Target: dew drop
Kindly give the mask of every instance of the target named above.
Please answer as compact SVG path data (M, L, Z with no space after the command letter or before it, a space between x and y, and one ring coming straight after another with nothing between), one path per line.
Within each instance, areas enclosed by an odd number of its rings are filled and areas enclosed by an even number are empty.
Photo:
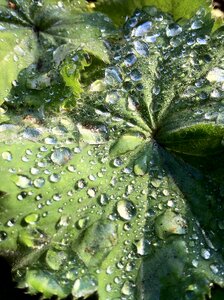
M122 76L119 68L115 67L108 67L110 68L106 68L105 73L105 80L106 84L114 86L112 85L114 85L118 84L122 82Z
M166 27L166 35L169 37L173 37L179 35L182 31L182 27L177 24L172 24Z
M204 24L201 20L195 20L191 25L191 29L194 30L196 30L202 28Z
M59 148L55 150L54 151L51 155L51 158L52 162L58 165L62 165L66 164L72 157L72 154L70 149L68 148L63 147Z
M134 65L136 63L137 59L137 57L132 53L128 54L125 58L124 63L126 67L130 67Z
M133 35L136 37L141 37L145 35L149 32L152 27L152 22L148 21L140 25L133 30Z
M59 174L54 173L49 176L49 181L54 183L59 182L61 178Z
M35 179L33 183L36 188L40 188L44 186L45 182L45 179L41 177L40 177L36 179Z
M210 251L204 248L202 249L201 250L201 256L206 260L208 260L209 259L211 254L210 255Z
M149 49L147 44L143 42L137 41L135 41L134 44L134 48L137 53L142 56L146 56L149 55Z
M40 170L37 168L33 167L30 169L30 173L33 175L36 175L40 173Z
M117 211L120 217L124 220L128 221L132 219L136 214L136 208L132 202L128 200L120 200L117 204Z
M93 188L91 188L87 190L87 193L90 198L94 198L96 195L96 190Z
M2 153L2 157L4 160L11 161L13 157L12 156L11 152L7 151Z
M137 81L141 80L142 76L141 72L137 69L135 69L131 71L130 76L131 80L136 81Z
M46 137L44 140L44 142L48 145L55 145L57 143L57 139L55 137L49 136L50 137Z
M23 189L27 188L31 186L31 180L26 176L22 175L18 175L17 178L16 182L15 182L17 186Z
M100 205L104 206L108 204L109 202L109 198L107 194L101 194L98 199Z
M121 290L122 294L126 295L127 296L133 295L134 293L134 287L135 287L134 283L129 281L125 281L123 285Z
M33 225L37 222L39 218L39 214L33 213L28 215L24 218L24 219L27 224L29 224Z
M7 233L4 231L0 231L0 242L1 242L7 239Z

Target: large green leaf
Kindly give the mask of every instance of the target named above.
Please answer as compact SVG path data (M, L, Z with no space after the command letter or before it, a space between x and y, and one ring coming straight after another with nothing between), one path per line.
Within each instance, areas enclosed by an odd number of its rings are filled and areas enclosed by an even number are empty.
M163 13L154 7L146 7L128 19L123 29L123 38L109 45L112 59L110 66L98 65L96 60L90 67L90 73L94 74L94 65L99 76L87 79L85 91L80 95L80 86L73 76L78 69L85 73L89 68L86 55L87 49L67 50L67 44L57 57L63 79L77 99L75 107L69 113L63 112L59 115L48 113L42 108L33 113L23 107L21 115L16 115L9 104L7 116L11 120L0 124L0 139L1 143L0 164L1 175L0 246L1 253L12 261L14 276L20 287L26 287L31 294L41 293L47 298L56 295L60 299L72 294L74 299L85 298L97 291L100 300L124 299L165 300L169 299L184 300L188 299L203 300L210 296L213 284L224 288L223 233L224 225L223 194L223 168L220 162L224 162L223 139L223 84L224 80L223 51L223 33L221 29L211 34L213 23L205 10L201 10L191 19L182 25L176 24L170 14ZM55 82L52 91L61 86ZM41 90L35 94L42 98ZM21 96L19 88L17 96Z

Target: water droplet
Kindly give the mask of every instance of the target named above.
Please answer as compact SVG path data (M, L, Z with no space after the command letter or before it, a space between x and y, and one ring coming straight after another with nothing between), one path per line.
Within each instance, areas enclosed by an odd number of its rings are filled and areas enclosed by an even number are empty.
M124 63L126 67L130 67L134 65L136 63L137 59L137 57L132 53L128 54L125 58Z
M7 239L7 233L4 231L0 231L0 242L1 242Z
M210 82L215 82L219 83L224 82L224 69L223 69L216 67L214 68L210 71L208 73L206 77Z
M134 283L129 281L125 281L123 285L121 290L122 294L123 294L127 296L133 295L134 293L135 284Z
M55 137L51 136L47 137L46 137L44 141L46 144L51 145L55 145L57 143L57 139Z
M82 218L77 221L76 224L77 228L79 229L83 229L87 226L89 218L85 217L87 218Z
M202 28L204 24L201 20L195 20L191 25L191 29L194 30L196 30Z
M136 208L132 201L126 200L120 200L117 204L117 211L120 217L124 220L128 221L132 219L136 214Z
M132 70L130 74L130 78L134 81L138 81L141 80L142 76L141 72L137 69L133 69L135 70Z
M133 31L133 35L136 37L140 37L145 35L149 32L152 27L152 22L148 21L136 27Z
M167 209L167 210L156 218L155 227L156 234L157 234L159 238L164 239L169 236L172 235L182 235L186 234L186 230L187 226L186 222L182 217L181 215L174 213L171 209Z
M102 204L103 206L108 204L109 202L109 198L107 194L101 194L98 199L98 200L101 206Z
M90 198L94 198L96 196L96 192L95 188L91 188L87 190L87 193Z
M91 278L88 276L89 277L84 277L76 279L73 286L72 291L72 295L77 299L82 297L87 298L87 297L95 292L97 288L97 281L96 283L95 279Z
M11 161L13 157L12 156L11 152L7 151L2 153L2 157L4 160Z
M35 179L33 183L36 188L40 188L44 186L45 182L45 179L41 177L40 177L36 179Z
M149 48L147 44L143 42L138 41L134 41L134 48L137 53L142 56L148 56L149 54Z
M29 224L34 225L39 219L39 214L33 213L28 215L24 218L24 219L27 224Z
M111 104L116 104L120 99L120 95L116 92L111 92L109 93L108 93L105 99L105 102Z
M218 265L214 264L211 264L210 267L211 271L215 274L218 274L219 270L219 269Z
M59 148L55 150L54 151L51 155L51 158L52 162L58 165L62 165L66 164L72 157L72 154L70 149L68 148L63 147Z
M87 185L84 179L81 179L77 181L75 185L76 190L78 187L78 189L82 189L86 187Z
M208 260L209 259L211 254L210 255L210 251L204 248L202 249L201 250L201 256L206 260Z
M166 27L166 35L169 37L173 37L179 35L182 31L182 27L177 24L172 24Z
M33 175L36 175L40 173L40 170L37 168L33 167L30 169L30 173Z
M26 176L22 175L18 175L17 178L17 180L15 182L17 186L24 189L30 187L31 185L31 180Z
M142 256L144 255L148 255L150 250L150 245L151 245L150 241L146 240L147 239L143 238L141 239L136 243L137 253L138 254Z
M62 195L60 194L56 194L53 196L53 200L56 201L60 201L62 199Z
M122 76L119 68L115 67L108 67L110 68L106 68L105 73L105 80L106 84L114 86L112 85L114 85L118 84L122 82Z
M20 202L21 201L26 198L28 194L26 193L28 192L20 192L22 193L18 194L17 198Z
M54 183L59 182L61 178L59 174L54 173L49 176L49 181Z
M74 165L69 165L71 166L67 166L69 167L67 168L69 172L73 173L77 170L76 169Z

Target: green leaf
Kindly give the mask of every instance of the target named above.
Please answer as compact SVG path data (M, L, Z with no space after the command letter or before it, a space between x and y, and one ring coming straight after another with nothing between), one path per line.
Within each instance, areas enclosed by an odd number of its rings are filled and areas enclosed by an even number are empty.
M100 61L107 63L109 62L109 56L104 40L115 33L112 23L105 15L97 12L93 13L87 10L85 2L79 2L80 6L75 5L67 1L61 3L54 1L50 3L46 2L26 1L19 0L12 2L15 8L10 8L2 4L0 8L0 20L2 45L0 55L3 66L6 70L5 74L1 76L0 84L1 94L0 104L6 99L11 102L26 103L29 105L38 106L51 102L52 94L56 84L61 80L61 86L59 90L65 92L67 86L79 86L80 72L83 68L78 68L73 76L76 83L72 83L68 84L68 77L63 87L63 81L60 77L61 67L62 61L77 50L82 50L94 56ZM42 96L43 100L40 104L35 90L43 90ZM54 103L63 97L60 95L55 97ZM22 78L18 88L16 81ZM81 86L80 91L76 93L76 97L81 91ZM22 96L18 99L19 92Z
M2 178L0 185L0 253L12 261L14 279L31 294L41 293L46 298L56 295L60 299L72 295L73 299L86 298L97 291L100 299L187 300L204 300L211 296L211 286L224 287L223 234L223 163L224 159L223 145L223 85L224 81L223 48L224 37L221 28L212 34L213 23L211 16L202 9L190 20L177 24L171 16L152 7L146 7L126 20L121 38L109 43L111 65L99 64L97 58L89 66L85 48L71 50L71 43L61 44L54 39L48 40L54 50L54 67L62 73L55 75L49 64L37 73L32 74L33 66L21 71L16 97L29 95L28 90L35 86L35 97L44 100L43 91L48 88L49 80L53 92L62 90L64 80L68 86L63 99L64 103L75 99L75 103L69 111L63 110L58 114L45 110L45 106L33 111L23 106L18 113L13 102L6 103L8 121L0 124L0 167ZM45 35L58 25L54 23ZM42 54L48 49L43 43Z

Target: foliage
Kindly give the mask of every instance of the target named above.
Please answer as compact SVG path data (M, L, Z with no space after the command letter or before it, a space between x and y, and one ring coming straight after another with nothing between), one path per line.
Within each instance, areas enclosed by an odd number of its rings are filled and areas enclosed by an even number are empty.
M2 100L0 131L1 148L0 159L1 176L0 191L0 253L11 261L14 277L19 287L28 289L29 294L42 293L47 300L54 295L61 299L71 294L74 299L85 298L97 291L101 300L129 299L160 300L204 300L211 295L212 285L224 287L223 235L224 225L223 145L224 127L223 96L224 92L223 27L212 33L214 23L207 6L195 12L203 1L195 1L195 6L190 6L189 1L157 1L160 7L146 6L155 2L126 1L116 2L100 1L95 10L84 1L12 1L6 5L6 1L0 0L0 38L5 47L0 51L0 56L5 72L0 79L0 88ZM107 12L110 5L117 7L122 6L121 13L132 13L136 7L141 7L120 27L116 29L108 16L96 10ZM119 16L112 10L112 16L117 27Z

